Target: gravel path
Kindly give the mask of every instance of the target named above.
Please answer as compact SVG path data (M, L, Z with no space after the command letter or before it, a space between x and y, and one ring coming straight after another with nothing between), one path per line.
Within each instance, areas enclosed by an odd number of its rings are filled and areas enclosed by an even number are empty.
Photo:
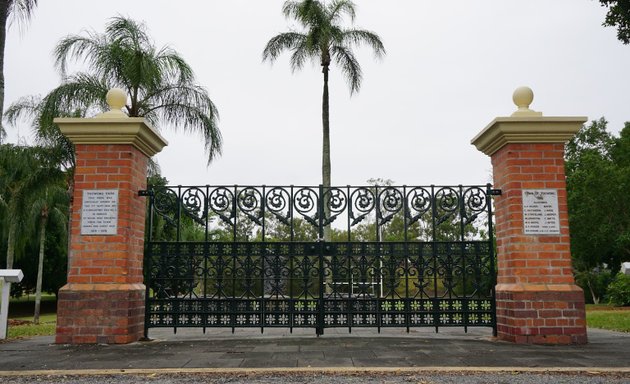
M537 373L399 373L386 373L382 374L371 372L367 373L346 374L296 373L252 374L242 373L229 375L223 374L179 374L119 375L39 376L2 377L2 382L7 384L48 383L75 383L79 384L96 383L115 384L142 383L160 384L181 383L214 383L218 384L229 383L279 384L318 383L382 384L393 383L436 384L475 384L479 383L516 384L579 384L630 383L630 374L562 373L543 374Z

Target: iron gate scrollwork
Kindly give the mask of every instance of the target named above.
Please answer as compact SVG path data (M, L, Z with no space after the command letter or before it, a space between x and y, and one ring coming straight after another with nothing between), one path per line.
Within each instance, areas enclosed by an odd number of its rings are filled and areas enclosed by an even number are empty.
M226 327L260 327L315 328L318 335L327 327L375 327L418 327L487 326L496 330L494 288L496 278L492 231L491 185L481 186L420 186L308 187L230 186L152 187L147 191L149 211L145 257L146 309L145 332L154 327ZM324 226L331 226L332 240L323 241Z

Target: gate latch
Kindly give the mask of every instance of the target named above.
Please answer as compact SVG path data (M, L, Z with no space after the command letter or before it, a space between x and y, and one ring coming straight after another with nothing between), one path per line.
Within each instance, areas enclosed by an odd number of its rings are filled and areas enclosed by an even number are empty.
M502 190L500 189L490 189L488 192L489 195L494 196L501 196L502 194Z
M138 196L142 197L146 197L153 196L153 191L151 190L139 190L138 192Z

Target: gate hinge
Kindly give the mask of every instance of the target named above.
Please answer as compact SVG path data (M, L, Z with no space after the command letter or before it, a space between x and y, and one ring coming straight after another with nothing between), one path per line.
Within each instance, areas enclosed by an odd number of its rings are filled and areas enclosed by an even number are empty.
M153 190L139 190L138 192L138 196L142 197L146 197L153 196Z
M494 196L501 196L502 194L502 190L500 189L490 189L488 192L489 195Z

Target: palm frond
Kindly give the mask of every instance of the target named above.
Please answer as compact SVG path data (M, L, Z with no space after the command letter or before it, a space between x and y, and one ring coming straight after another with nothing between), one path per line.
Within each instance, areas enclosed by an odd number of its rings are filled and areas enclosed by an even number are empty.
M307 21L311 17L313 13L318 11L321 12L322 10L322 6L320 2L316 0L306 0L298 1L288 0L283 4L282 11L283 15L287 18L294 19L300 21Z
M162 73L170 80L180 83L189 83L194 82L195 78L193 70L177 52L168 47L163 47L156 54L155 59Z
M297 46L302 46L305 42L307 38L305 35L297 32L285 32L272 37L268 42L263 51L263 61L273 61L285 50L293 49Z
M8 203L9 214L16 220L21 216L17 213L26 211L29 196L38 191L45 186L52 180L63 176L62 172L57 166L57 158L51 149L42 147L32 147L10 146L4 145L0 151L0 172L3 176L4 180L3 190L9 190Z
M350 88L350 93L352 94L359 91L362 79L362 71L357 59L351 51L351 50L343 46L336 45L331 48L331 52L334 60L339 66Z
M15 126L21 119L34 119L40 114L42 99L38 94L34 96L26 96L20 98L9 106L4 113L4 120L10 125Z
M221 153L222 139L218 126L219 113L215 105L209 97L207 91L201 86L185 84L168 84L150 94L145 99L141 101L141 105L147 106L140 114L150 121L161 121L175 128L181 128L186 132L199 133L205 141L205 149L208 156L208 164Z
M362 44L365 44L372 48L374 53L377 58L382 58L386 53L385 48L379 36L373 32L365 30L353 29L349 30L343 30L343 40L351 46L358 46Z
M147 171L147 177L157 176L161 175L161 168L159 164L156 159L152 158L148 158Z
M76 117L76 110L86 111L86 114L89 110L102 112L106 110L105 96L108 90L118 84L107 84L100 79L86 73L79 73L74 75L46 95L43 100L42 113L46 118L63 117Z
M221 137L218 128L218 111L205 90L196 84L193 70L177 52L168 46L157 48L149 36L145 24L122 16L116 16L109 21L103 34L92 32L68 36L60 41L54 52L56 66L64 77L63 83L45 96L37 110L33 110L37 117L34 121L42 143L56 142L60 148L66 148L71 165L74 161L71 143L67 143L52 120L56 117L73 116L82 117L106 110L105 97L107 91L113 87L123 88L129 97L125 112L132 117L144 117L156 127L166 117L164 122L187 131L201 132L205 138L210 160L220 153ZM70 61L81 61L87 65L87 72L65 76ZM22 113L27 113L26 106L21 105ZM195 116L201 119L194 123ZM188 107L184 103L194 103Z
M43 180L44 184L40 186L36 191L31 191L28 204L30 213L27 217L30 219L31 223L36 222L44 210L49 216L56 211L62 214L62 220L68 215L63 215L63 212L67 212L67 208L69 204L69 200L67 192L65 188L65 175L61 172L52 172L49 177Z
M327 10L328 16L331 24L336 24L341 21L344 15L348 15L352 24L354 21L356 16L355 7L354 3L349 0L336 0L328 5Z
M85 62L92 64L100 61L100 58L106 54L107 45L103 38L93 32L87 32L88 36L86 37L78 35L70 35L62 38L56 46L53 52L54 64L64 79L67 74L68 61L72 60L78 60L83 58Z
M284 3L282 10L285 17L294 19L304 28L304 32L289 32L280 34L270 39L263 52L263 61L269 60L274 61L284 50L292 50L290 61L292 70L301 69L307 59L319 58L322 66L328 66L332 60L339 65L350 88L351 94L358 91L361 85L362 75L360 66L352 51L353 48L365 44L372 48L376 57L381 58L386 52L384 46L378 35L369 31L358 29L346 29L342 27L342 20L347 16L353 23L356 15L354 2L350 0L333 0L328 4L315 0L289 0Z
M138 49L141 49L146 46L153 46L153 43L148 34L144 23L139 23L132 19L119 15L112 18L106 26L105 35L108 36L111 42L115 42Z
M8 9L9 21L10 23L17 22L21 26L27 23L31 18L34 10L38 4L38 0L13 0L8 2Z
M313 50L309 51L305 41L302 41L295 46L292 55L291 53L290 63L293 73L297 70L302 68L308 58L314 59L316 55Z

